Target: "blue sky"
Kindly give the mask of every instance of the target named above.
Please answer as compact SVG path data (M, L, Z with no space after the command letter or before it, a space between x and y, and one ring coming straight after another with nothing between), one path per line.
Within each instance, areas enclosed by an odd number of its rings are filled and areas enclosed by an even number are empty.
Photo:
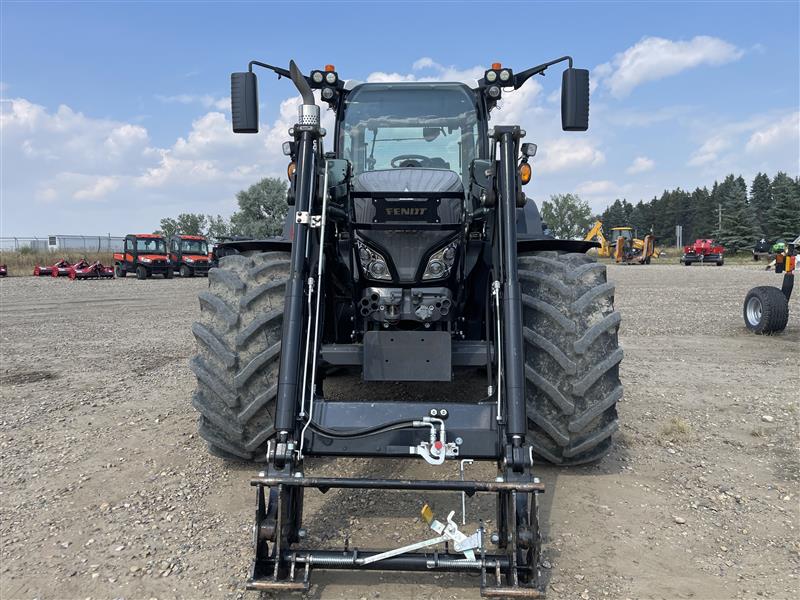
M156 229L159 218L185 212L232 213L235 192L263 176L285 174L285 159L279 152L295 109L290 83L259 72L262 130L260 136L233 136L229 124L229 72L244 69L251 58L284 65L293 57L306 71L333 62L342 77L361 80L473 77L494 60L518 70L569 53L577 66L592 69L593 88L590 130L586 135L559 131L557 98L560 68L505 97L503 106L491 115L495 124L521 123L541 149L534 162L534 180L525 191L539 202L555 192L577 192L599 211L616 198L647 199L667 188L706 185L732 171L750 178L759 170L799 173L800 15L798 2L626 3L441 3L405 1L401 3L129 3L5 2L1 6L2 156L1 235L96 234Z

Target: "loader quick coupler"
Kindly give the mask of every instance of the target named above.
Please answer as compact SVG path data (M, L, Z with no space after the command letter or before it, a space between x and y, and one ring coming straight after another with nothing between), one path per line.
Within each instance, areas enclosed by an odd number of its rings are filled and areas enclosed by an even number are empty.
M308 476L287 467L280 470L271 468L250 481L256 489L256 515L253 533L255 557L247 584L248 589L268 592L287 591L309 591L312 570L377 570L455 572L474 572L480 576L482 597L543 597L538 585L538 564L541 541L539 530L537 495L545 490L543 484L526 469L525 473L510 472L492 481L333 478ZM421 540L404 546L382 550L363 550L350 547L349 538L341 550L326 550L298 547L309 535L300 523L304 488L315 488L325 493L332 489L396 490L426 492L460 492L470 497L477 493L495 493L497 500L497 530L487 537L483 522L471 535L461 531L453 518L456 511L450 511L444 522L437 520L428 504L422 501L421 518L436 535L427 538L420 528ZM487 551L487 541L497 548L491 552Z

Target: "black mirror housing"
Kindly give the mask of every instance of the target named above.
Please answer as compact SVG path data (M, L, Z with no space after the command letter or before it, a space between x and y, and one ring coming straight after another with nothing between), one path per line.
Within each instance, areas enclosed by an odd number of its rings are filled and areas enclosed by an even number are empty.
M589 116L589 70L569 68L563 72L562 81L562 93L561 104L562 126L563 131L584 131L588 130Z
M234 133L258 133L259 129L258 116L258 104L257 81L255 73L251 72L237 72L231 74L231 112L233 129Z

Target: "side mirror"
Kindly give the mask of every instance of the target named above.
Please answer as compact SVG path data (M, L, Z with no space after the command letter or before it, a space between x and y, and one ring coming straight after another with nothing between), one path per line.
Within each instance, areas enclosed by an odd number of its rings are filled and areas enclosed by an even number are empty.
M350 162L346 159L327 159L328 171L328 185L330 189L348 182L350 176L351 170Z
M350 161L346 159L327 159L328 171L328 187L330 198L334 203L342 203L347 197L349 189L349 181L352 173Z
M473 198L475 206L494 206L493 173L493 161L485 159L474 159L470 165L470 179L469 194Z
M234 133L258 133L259 128L258 119L258 106L257 79L254 72L238 72L231 74L231 112L233 129Z
M588 130L589 110L589 70L569 68L563 72L562 81L562 96L561 100L562 130L567 131L584 131Z
M486 173L491 173L493 166L492 160L482 159L475 159L471 162L470 169L471 182L479 186L484 189L488 189L492 186L491 177L492 176Z

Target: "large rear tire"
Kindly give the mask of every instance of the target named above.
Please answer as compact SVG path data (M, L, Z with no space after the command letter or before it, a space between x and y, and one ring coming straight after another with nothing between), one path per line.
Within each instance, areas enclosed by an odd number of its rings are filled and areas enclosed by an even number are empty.
M266 252L226 256L220 260L220 267L210 270L208 278L209 289L199 294L201 317L192 327L197 343L198 353L191 362L191 367L197 378L197 389L191 402L199 412L199 433L208 443L212 454L243 460L265 460L266 441L275 433L273 418L279 368L285 288L289 273L290 255L284 252Z
M524 329L526 392L529 423L529 438L538 456L554 464L573 465L588 463L601 459L612 445L612 435L618 428L616 405L623 395L618 366L624 354L618 343L619 313L614 311L614 285L607 282L606 267L585 254L549 252L521 254L518 264L521 288Z

